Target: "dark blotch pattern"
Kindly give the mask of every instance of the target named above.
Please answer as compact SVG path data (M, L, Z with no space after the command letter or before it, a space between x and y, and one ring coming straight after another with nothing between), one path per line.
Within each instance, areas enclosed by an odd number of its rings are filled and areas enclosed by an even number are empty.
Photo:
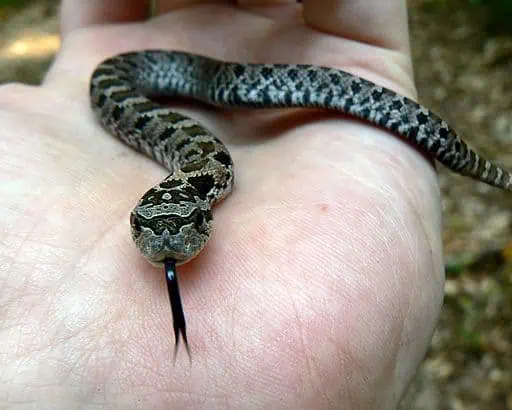
M202 199L206 199L208 195L211 191L215 184L215 180L212 176L208 174L204 174L199 176L189 177L188 182L197 189Z
M144 116L142 115L138 117L134 125L135 128L138 129L144 129L145 127L152 119L150 116Z
M429 118L425 113L421 112L417 114L416 118L418 122L420 125L424 125L428 122Z
M183 164L179 169L185 173L187 173L194 174L201 171L206 167L208 160L209 159L205 158L204 159L191 162Z
M224 166L229 167L233 165L231 158L225 151L221 151L221 152L216 153L214 157L217 161L224 165Z

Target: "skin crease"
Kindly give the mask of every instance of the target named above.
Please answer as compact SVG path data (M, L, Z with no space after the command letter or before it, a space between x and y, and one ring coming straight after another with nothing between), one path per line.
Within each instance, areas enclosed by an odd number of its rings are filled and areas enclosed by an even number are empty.
M41 88L11 84L0 87L0 193L3 199L0 211L0 408L26 409L45 402L51 409L95 408L393 409L405 391L430 342L442 302L443 277L439 189L433 167L419 152L393 135L366 124L329 113L295 110L263 112L218 110L191 103L173 105L201 121L228 144L235 162L236 182L234 193L214 209L214 236L199 257L179 269L181 289L193 362L182 349L173 364L174 335L163 271L146 263L131 242L128 217L132 207L146 190L168 174L163 168L129 149L103 131L90 112L87 88L91 71L104 57L129 50L148 48L180 49L238 61L307 63L342 68L414 98L414 91L407 37L405 1L305 0L303 24L299 12L302 6L281 1L243 2L160 1L161 14L145 23L144 2L122 0L115 2L66 0L62 10L63 45Z

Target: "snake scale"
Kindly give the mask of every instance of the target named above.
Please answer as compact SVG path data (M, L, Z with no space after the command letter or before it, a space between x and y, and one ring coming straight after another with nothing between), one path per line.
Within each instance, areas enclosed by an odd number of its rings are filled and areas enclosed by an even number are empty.
M453 171L505 190L512 191L512 173L484 159L470 149L446 123L428 109L405 97L361 78L337 69L310 65L266 64L243 64L227 62L179 51L145 50L114 56L99 64L92 75L90 85L92 108L105 128L120 140L166 167L172 174L145 193L131 213L130 221L133 240L140 251L151 263L165 267L167 283L173 316L176 352L181 334L188 352L185 322L175 265L185 263L197 255L207 243L212 227L211 206L230 193L234 182L233 162L225 145L198 122L155 102L152 97L189 97L215 106L257 108L285 108L289 107L316 108L338 111L382 127L410 141Z

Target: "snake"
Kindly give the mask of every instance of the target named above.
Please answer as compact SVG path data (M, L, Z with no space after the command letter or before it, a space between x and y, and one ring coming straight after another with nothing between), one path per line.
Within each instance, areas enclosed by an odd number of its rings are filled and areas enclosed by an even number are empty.
M180 294L176 266L186 263L198 255L208 242L213 225L211 208L231 192L234 184L233 161L227 148L221 140L197 121L181 114L158 102L157 97L186 98L219 107L260 109L283 108L325 109L353 117L382 128L410 142L454 172L508 191L512 191L512 172L482 157L469 147L446 122L430 110L410 99L367 80L336 68L302 64L261 64L229 62L183 51L144 50L123 53L106 59L94 69L90 82L91 106L98 120L107 131L129 146L167 168L170 174L143 195L130 214L131 235L138 250L153 265L164 267L173 320L176 353L181 335L190 357L185 317Z

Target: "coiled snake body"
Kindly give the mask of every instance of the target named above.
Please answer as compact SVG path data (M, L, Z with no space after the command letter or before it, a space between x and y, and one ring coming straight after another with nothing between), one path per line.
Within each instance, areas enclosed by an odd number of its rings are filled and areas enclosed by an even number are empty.
M152 158L171 171L170 175L144 195L131 213L132 236L138 249L151 263L165 265L177 347L181 334L188 349L183 311L179 294L175 266L190 260L202 250L208 240L212 226L211 206L230 193L233 183L233 162L225 145L197 122L151 100L153 96L173 96L190 97L210 104L228 107L273 108L297 107L335 110L364 120L382 127L411 141L453 171L506 190L512 190L512 173L482 158L468 147L446 123L429 110L411 100L363 79L337 69L306 65L228 63L205 57L177 51L145 50L115 56L101 63L92 74L90 88L92 107L104 127L112 134L138 151Z

